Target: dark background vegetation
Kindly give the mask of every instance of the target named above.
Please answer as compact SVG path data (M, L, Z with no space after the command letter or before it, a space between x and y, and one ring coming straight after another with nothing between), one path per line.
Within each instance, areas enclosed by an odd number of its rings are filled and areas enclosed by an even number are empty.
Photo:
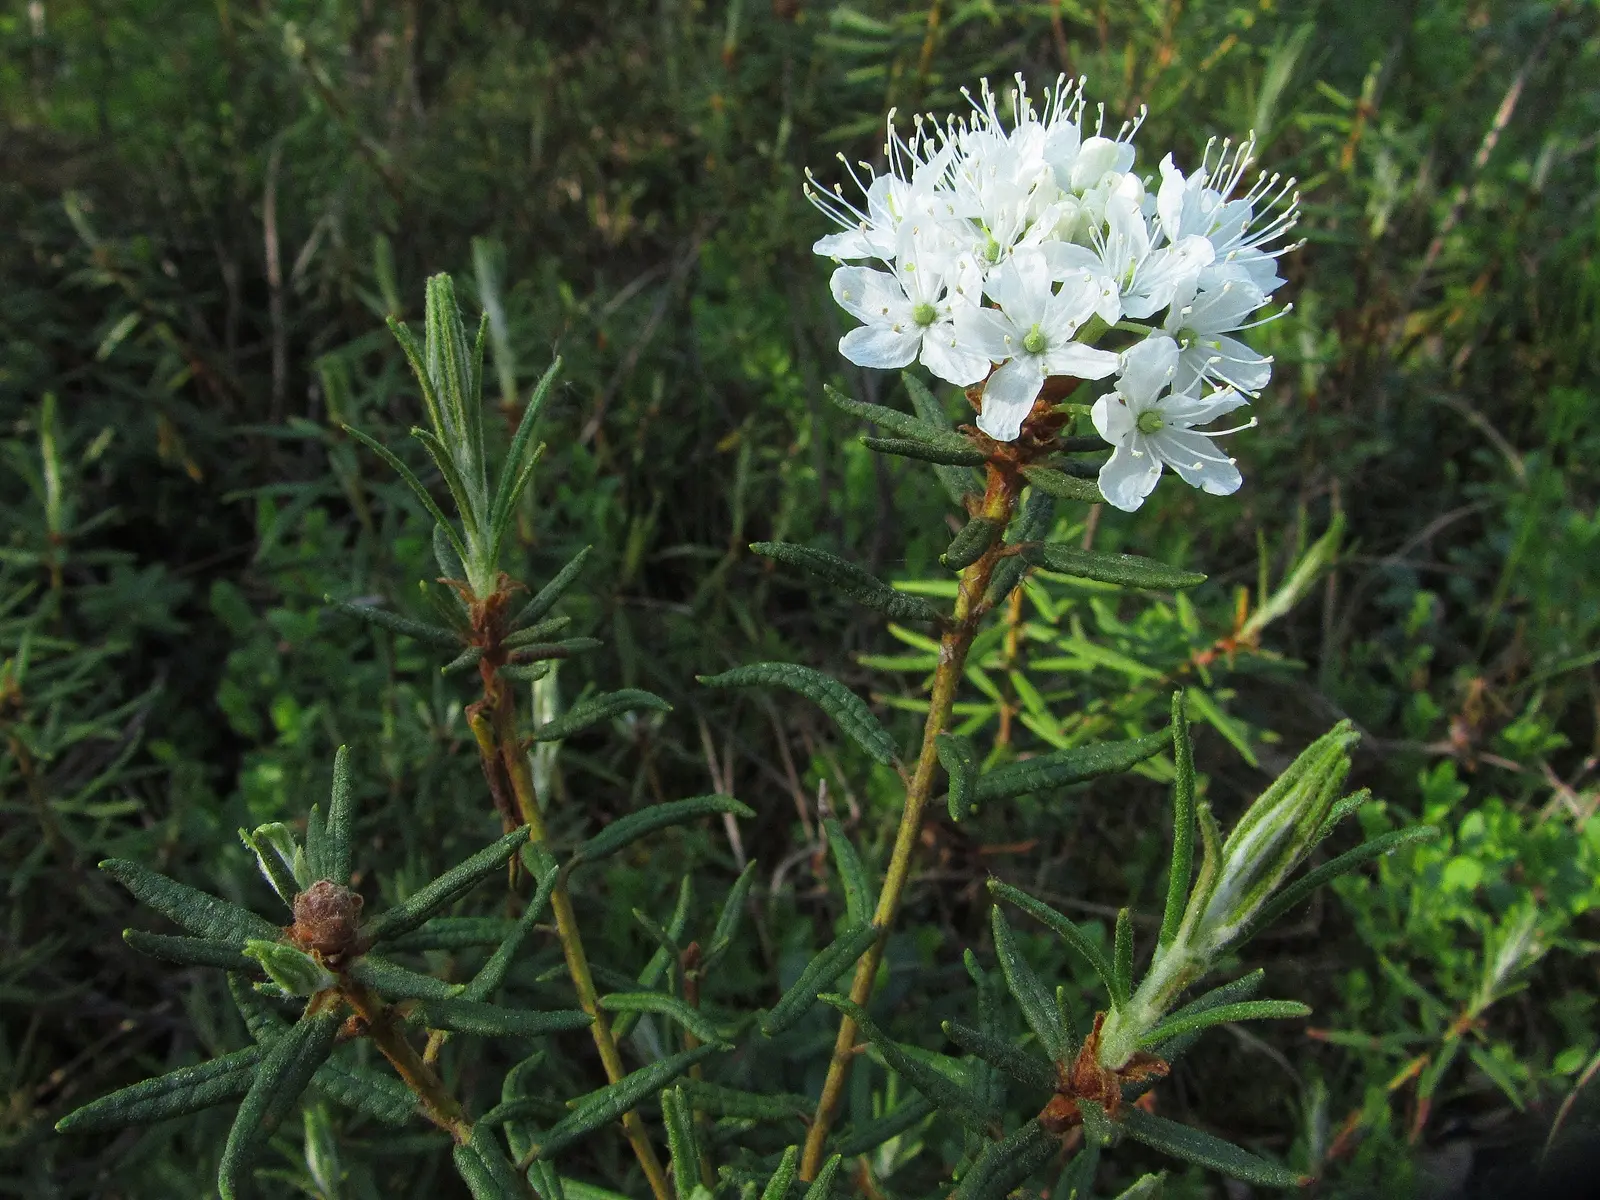
M1254 128L1265 168L1301 178L1306 246L1285 261L1293 312L1255 335L1279 362L1256 429L1233 440L1248 482L1223 501L1169 484L1136 516L1107 513L1070 532L1208 571L1192 604L1080 594L1044 624L1077 665L996 671L1002 753L1047 745L1028 679L1056 714L1093 713L1098 733L1154 729L1176 679L1203 680L1216 712L1198 736L1214 804L1229 819L1293 752L1344 714L1366 733L1357 776L1386 802L1369 827L1425 816L1446 835L1329 897L1253 949L1273 992L1313 1003L1312 1025L1218 1034L1163 1087L1161 1109L1326 1173L1325 1195L1402 1179L1413 1160L1457 1181L1525 1160L1594 1063L1595 758L1600 748L1600 146L1600 14L1592 3L1464 0L813 3L808 0L230 3L181 0L15 0L0 16L0 512L0 882L0 1195L202 1196L224 1126L206 1118L92 1142L53 1135L53 1120L96 1094L243 1037L216 981L135 958L117 932L149 918L91 868L116 852L256 904L266 892L232 833L239 825L299 817L325 790L334 746L355 750L371 896L400 892L495 831L459 708L471 695L414 645L319 611L324 592L416 608L430 530L397 481L339 429L345 421L399 444L421 409L383 318L418 319L424 277L450 270L469 301L504 307L487 400L510 423L555 352L566 364L540 435L550 444L519 523L525 577L536 584L584 543L598 547L570 612L606 649L562 671L568 699L589 681L657 690L676 710L562 748L553 822L568 839L644 800L730 788L756 809L742 851L764 863L755 928L721 986L767 1005L838 911L812 821L821 781L870 854L885 851L897 790L809 713L693 689L693 674L767 657L824 665L886 705L916 694L921 676L858 660L903 649L873 620L747 553L758 537L813 541L898 579L937 578L949 510L930 472L867 455L820 385L903 404L897 380L854 372L833 349L842 328L810 244L826 227L800 194L804 168L875 155L885 109L956 111L978 79L1084 73L1113 124L1146 105L1140 169ZM884 1004L901 1036L941 1048L917 997L950 988L962 944L986 944L980 882L989 870L1101 916L1126 901L1154 913L1162 887L1164 789L1136 776L932 830ZM668 906L685 863L714 898L737 869L725 838L707 830L611 873L585 906L602 956L623 969L646 952L628 910ZM1342 515L1340 560L1263 637L1264 655L1206 656L1233 627L1236 589L1267 590ZM454 1185L435 1141L348 1136L352 1195L444 1195ZM787 1090L816 1088L829 1031L819 1016L795 1051ZM595 1086L578 1054L552 1068L555 1097ZM284 1195L307 1182L294 1134L284 1144ZM589 1174L624 1187L628 1164L597 1150ZM914 1166L892 1180L903 1195L933 1194ZM1185 1194L1223 1194L1195 1171ZM1041 964L1072 970L1041 937Z

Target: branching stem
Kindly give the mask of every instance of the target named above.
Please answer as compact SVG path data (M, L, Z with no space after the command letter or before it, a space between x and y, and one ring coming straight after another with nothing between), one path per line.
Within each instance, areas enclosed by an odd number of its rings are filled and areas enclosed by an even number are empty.
M365 986L346 981L339 990L367 1026L367 1034L418 1099L426 1116L451 1135L458 1144L465 1144L471 1135L471 1126L459 1104L430 1065L417 1052L395 1021L393 1011Z
M980 558L962 571L952 620L941 636L939 657L922 744L910 783L892 854L873 919L881 934L858 964L849 995L853 1002L864 1007L869 1001L889 931L895 920L921 833L923 818L938 772L936 739L947 727L967 655L986 607L985 597L994 568L1010 550L997 540ZM842 1018L824 1087L805 1142L800 1173L801 1180L812 1181L825 1162L825 1144L844 1092L853 1060L857 1028L853 1020ZM1009 523L1022 485L1015 471L991 463L988 467L986 491L977 515Z

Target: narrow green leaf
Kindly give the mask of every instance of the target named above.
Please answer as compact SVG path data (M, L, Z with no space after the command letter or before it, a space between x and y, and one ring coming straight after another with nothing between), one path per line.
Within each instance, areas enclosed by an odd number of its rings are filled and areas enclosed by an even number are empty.
M942 405L924 383L908 370L902 372L902 378L916 414L922 420L939 428L948 428L949 418ZM946 494L956 507L963 507L965 493L975 490L975 479L971 471L961 467L981 465L981 453L980 462L950 465L936 465L936 473Z
M309 809L304 844L304 855L307 869L313 879L321 879L329 874L324 867L324 853L326 849L326 823L320 805L313 803Z
M1169 728L1156 733L1126 740L1075 747L1004 765L982 775L976 784L975 795L979 803L1009 798L1035 791L1072 785L1102 776L1124 772L1165 748L1172 736Z
M413 425L409 430L410 435L422 444L439 471L461 517L463 527L467 532L469 549L473 548L473 543L485 530L480 523L484 515L476 501L479 491L475 479L462 475L458 443L448 443L430 430Z
M386 322L393 335L399 343L418 382L423 396L425 408L433 425L444 428L444 419L427 365L427 351L407 325L390 314Z
M953 733L941 733L936 736L936 753L941 764L946 770L949 782L948 809L952 821L957 822L967 816L976 815L978 808L976 792L979 775L979 764L976 752L969 739Z
M1316 831L1315 840L1319 842L1331 834L1335 828L1349 816L1371 801L1371 791L1367 788L1363 788L1340 799L1331 807L1327 816Z
M506 1192L498 1184L483 1158L473 1146L467 1143L457 1143L452 1150L453 1161L459 1176L468 1187L472 1200L522 1200L522 1195L516 1192Z
M1003 534L1004 525L1000 520L981 515L970 518L961 530L957 532L940 558L941 563L949 569L959 571L971 565L983 556Z
M547 1131L537 1148L537 1158L548 1158L593 1131L619 1118L648 1096L710 1056L725 1050L720 1044L706 1044L661 1059L592 1094L572 1112Z
M491 508L491 527L503 531L527 482L528 470L538 458L539 448L530 449L533 431L563 360L558 356L536 384L509 447Z
M843 1156L836 1153L826 1161L804 1194L803 1200L830 1200L833 1181L843 1163Z
M255 857L260 870L273 890L286 905L292 906L294 897L300 889L294 877L290 866L286 864L265 835L270 830L282 835L288 835L287 825L278 824L259 827L254 831L241 827L238 831L238 836L243 844Z
M1007 545L1019 545L1039 540L1047 536L1053 526L1055 498L1041 489L1030 489L1021 514L1013 521L1005 539ZM996 606L1006 599L1022 578L1029 565L1026 559L1019 554L1003 558L995 568L985 595L985 604L990 607Z
M462 635L450 629L427 624L404 617L391 611L364 604L356 604L336 599L329 594L324 594L324 602L336 610L391 631L427 644L459 650L463 643Z
M755 542L750 547L755 553L802 569L822 579L856 601L895 620L937 622L942 614L926 598L897 591L857 565L827 551L791 543Z
M909 1054L882 1031L861 1007L842 995L824 993L819 998L853 1020L864 1038L876 1049L886 1065L933 1102L936 1107L954 1117L976 1132L985 1132L989 1118L981 1099L967 1087Z
M696 676L701 683L711 687L776 686L795 691L819 706L875 761L887 767L896 758L896 747L892 738L863 701L843 684L817 670L791 663L763 662L740 667L712 676Z
M999 1038L954 1021L945 1021L941 1025L948 1038L963 1049L990 1064L1025 1086L1052 1093L1057 1085L1056 1072L1051 1062Z
M952 430L884 406L857 401L846 396L829 386L825 386L825 393L832 403L844 411L874 424L896 436L954 452L973 449L973 445L968 439Z
M356 982L372 988L388 999L447 999L460 993L461 986L419 973L368 953L356 959L345 968L345 973Z
M467 1144L476 1153L494 1184L497 1196L502 1196L507 1200L524 1200L526 1193L524 1182L506 1155L491 1127L481 1123L474 1125ZM554 1192L545 1192L545 1200L559 1200Z
M1438 830L1431 826L1414 826L1378 836L1314 869L1286 888L1262 907L1247 927L1232 943L1235 947L1243 945L1273 921L1310 896L1312 892L1339 876L1409 845L1432 840L1438 836Z
M475 666L483 658L483 648L479 646L469 646L464 649L461 654L439 669L441 674L449 674Z
M1118 911L1114 930L1113 985L1112 997L1114 1006L1120 1009L1126 1006L1132 991L1133 953L1133 940L1130 910L1123 908Z
M1117 1140L1117 1126L1109 1117L1101 1103L1079 1097L1078 1104L1083 1122L1084 1135L1087 1143L1104 1147L1113 1146Z
M353 806L348 747L341 745L336 752L330 801L325 833L326 842L323 857L329 880L342 886L348 885L352 871Z
M1204 581L1205 575L1172 567L1155 560L1138 556L1087 551L1063 545L1046 543L1025 549L1022 554L1031 564L1074 577L1144 589L1176 589L1192 587Z
M224 1200L237 1200L252 1162L296 1105L313 1076L332 1051L342 1020L340 1009L334 1008L303 1017L267 1046L239 1108L222 1152L217 1185Z
M265 1050L258 1044L208 1061L180 1068L119 1090L83 1106L57 1121L55 1128L58 1132L92 1133L110 1131L130 1125L150 1123L195 1112L242 1097L248 1092Z
M671 704L650 692L639 689L624 689L593 696L579 702L559 716L533 731L532 740L538 742L561 740L625 712L645 709L666 712L671 712Z
M1061 1062L1070 1058L1075 1048L1069 1044L1051 996L1020 952L1008 923L999 905L991 908L991 922L996 952L1008 987L1045 1053L1052 1062Z
M510 664L502 666L496 672L497 676L509 681L521 683L532 683L544 678L550 674L551 663L547 660L524 664Z
M1171 726L1176 770L1173 786L1174 820L1174 839L1169 875L1168 891L1158 945L1165 947L1176 937L1186 907L1192 875L1195 823L1195 772L1191 737L1184 705L1184 693L1181 689L1174 693L1171 709Z
M854 927L870 923L877 903L875 890L854 846L837 818L830 817L823 820L824 827L846 901L846 921L849 926Z
M502 647L508 650L519 649L527 645L548 639L571 624L571 618L567 616L548 617L525 628L520 629L504 638L501 643Z
M1095 482L1087 479L1083 479L1043 465L1022 467L1022 473L1030 484L1056 498L1094 503L1102 502L1104 498Z
M256 961L245 956L233 942L212 939L152 934L133 929L124 929L122 936L128 945L142 954L180 965L218 967L227 970L258 974L260 968Z
M786 1200L791 1186L798 1172L799 1162L799 1147L792 1145L785 1149L777 1169L762 1191L760 1200Z
M867 1153L922 1122L934 1112L934 1104L922 1093L914 1093L886 1115L858 1127L852 1126L837 1133L830 1143L834 1151L846 1157Z
M412 932L386 940L391 952L420 952L430 950L452 951L501 943L514 930L516 922L504 918L486 917L433 917Z
M450 522L426 488L411 470L390 450L368 435L347 424L342 426L345 432L378 454L402 479L412 490L436 525L443 528L452 548L463 563L469 558L466 546ZM469 514L463 514L464 521L470 519Z
M1141 1047L1151 1046L1176 1037L1227 1022L1262 1019L1287 1019L1304 1017L1311 1013L1310 1007L1300 1002L1264 1000L1224 1004L1182 1017L1170 1017L1146 1033L1138 1042Z
M447 527L435 524L433 528L432 542L436 563L443 578L464 582L466 577L464 565L451 543ZM451 595L456 597L460 607L460 597L454 588L447 589Z
M544 1011L504 1008L491 1004L452 997L424 1000L417 1006L417 1013L428 1028L494 1037L513 1036L536 1037L569 1030L586 1028L593 1023L592 1018L580 1010Z
M1158 1174L1146 1174L1116 1196L1116 1200L1161 1200L1164 1188L1165 1172Z
M573 855L572 865L595 862L621 850L640 838L661 829L695 820L708 815L730 813L747 819L755 815L751 809L729 796L714 794L656 804L612 822L600 833L581 844Z
M661 1091L659 1099L667 1138L675 1200L693 1200L692 1193L700 1183L700 1156L694 1133L694 1116L680 1087L669 1087Z
M940 467L957 469L981 466L987 461L985 455L968 441L962 445L941 442L937 444L909 438L882 438L863 435L859 439L862 445L876 452L928 462ZM960 494L951 498L960 504Z
M749 1092L687 1077L679 1085L696 1109L718 1116L770 1121L785 1121L809 1117L815 1103L808 1097L783 1093Z
M757 864L752 860L744 868L729 891L721 909L705 957L705 965L707 969L730 948L742 916L747 896L754 881Z
M1066 1165L1050 1193L1052 1200L1092 1200L1094 1181L1098 1171L1101 1150L1098 1144L1087 1141L1084 1146Z
M1089 963L1109 992L1112 990L1114 974L1111 964L1096 944L1071 920L1044 903L999 880L991 879L988 884L991 894L1012 903L1050 927Z
M461 999L484 1002L499 988L514 959L538 918L544 911L561 877L558 869L544 872L535 895L525 908L521 916L497 947L492 955L461 993Z
M516 615L509 624L512 629L544 618L576 579L593 547L585 546L566 563L560 570Z
M702 1042L720 1042L724 1041L711 1021L702 1013L678 997L656 992L610 993L599 998L599 1007L612 1012L650 1013L668 1017L677 1022Z
M435 911L454 900L479 883L499 872L528 839L530 831L525 825L504 835L496 842L468 858L421 889L410 898L377 917L364 928L363 933L369 944L374 945L380 941L417 928Z
M240 945L248 939L276 940L283 932L253 912L172 880L128 860L106 859L98 865L138 900L203 938Z
M404 1083L392 1075L370 1071L356 1064L341 1062L337 1051L312 1077L312 1087L334 1101L389 1125L398 1126L407 1124L418 1112L416 1099Z
M598 648L603 644L599 639L586 636L578 636L554 641L521 644L512 652L513 666L521 667L551 659L563 659Z
M1212 1009L1253 999L1264 981L1265 971L1258 969L1235 980L1208 991L1167 1016L1167 1022L1185 1020ZM1153 1051L1160 1057L1171 1063L1189 1049L1199 1037L1198 1030L1183 1034L1179 1034L1153 1047Z
M821 989L829 986L854 964L876 940L879 932L874 925L862 925L846 930L812 959L774 1007L761 1019L760 1026L763 1033L770 1037L783 1032L798 1022L817 1000Z
M990 1143L967 1170L950 1196L950 1200L1002 1200L1053 1157L1060 1146L1060 1139L1047 1132L1037 1120L1029 1120L1001 1141Z
M1264 1187L1290 1189L1305 1186L1309 1178L1197 1129L1147 1113L1136 1107L1126 1109L1120 1124L1130 1137L1168 1155L1215 1170L1244 1182Z

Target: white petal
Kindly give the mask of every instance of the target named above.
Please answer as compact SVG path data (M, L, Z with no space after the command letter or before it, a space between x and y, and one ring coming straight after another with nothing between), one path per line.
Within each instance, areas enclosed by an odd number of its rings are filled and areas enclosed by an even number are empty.
M1204 290L1185 304L1189 311L1180 317L1181 326L1205 333L1222 333L1237 330L1253 312L1265 303L1265 298L1259 287L1247 280L1238 280L1222 287Z
M1113 392L1098 398L1092 408L1092 421L1097 431L1104 440L1114 445L1120 444L1134 429L1134 416Z
M921 329L908 321L902 332L883 325L867 325L851 331L840 340L839 349L844 357L857 365L882 369L899 368L910 364L916 356L921 343Z
M834 298L844 310L865 323L879 325L910 324L911 307L895 277L889 273L862 267L840 267L833 272L830 285Z
M987 355L962 342L953 324L942 322L927 329L923 334L920 360L933 374L950 383L965 387L981 380L989 370L992 361Z
M1249 394L1257 394L1271 379L1272 359L1262 357L1238 340L1221 335L1199 336L1183 351L1174 381L1174 391L1191 391L1201 379L1210 378Z
M953 314L956 335L960 343L974 352L984 354L991 362L1003 362L1020 352L1023 333L1001 310L961 306Z
M1137 412L1153 404L1158 393L1173 375L1179 356L1177 344L1172 338L1158 334L1153 334L1123 353L1121 364L1122 373L1117 384L1117 390Z
M875 253L866 233L856 228L825 236L813 244L813 252L819 255L844 260L872 257Z
M1162 470L1161 461L1149 452L1136 453L1132 444L1141 440L1136 435L1119 445L1111 457L1101 468L1098 478L1098 485L1107 502L1124 511L1135 511L1155 488Z
M1045 369L1048 374L1070 376L1082 379L1100 379L1115 372L1120 361L1117 354L1074 342L1068 342L1058 347L1052 346L1045 356Z
M984 390L981 413L976 421L979 429L999 441L1012 441L1018 436L1022 422L1031 409L1044 381L1038 367L1029 359L1013 359L990 376Z
M1231 388L1214 392L1203 398L1182 394L1175 394L1165 398L1157 409L1168 424L1184 427L1203 425L1248 404L1248 400Z
M1228 495L1237 491L1242 483L1242 476L1232 461L1222 454L1211 439L1202 433L1168 427L1151 438L1155 448L1170 466L1188 483L1214 495Z

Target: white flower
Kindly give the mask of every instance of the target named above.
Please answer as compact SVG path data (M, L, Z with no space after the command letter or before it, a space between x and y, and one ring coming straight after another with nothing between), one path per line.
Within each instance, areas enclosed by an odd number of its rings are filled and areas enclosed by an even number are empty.
M1098 295L1086 278L1071 280L1058 292L1053 291L1049 268L1041 251L1026 249L1015 252L990 275L985 290L1000 308L958 308L954 320L960 342L1003 364L987 380L977 426L996 441L1014 441L1046 378L1055 375L1100 379L1116 370L1117 356L1072 340L1080 325L1092 314Z
M1114 194L1105 203L1105 232L1095 231L1093 248L1062 242L1050 244L1046 253L1054 274L1060 279L1070 272L1087 271L1098 283L1096 313L1109 325L1127 316L1142 320L1170 305L1178 291L1192 290L1202 271L1212 261L1212 244L1202 236L1187 236L1168 246L1154 247L1147 221L1134 197L1126 192Z
M1214 141L1207 143L1200 169L1187 178L1168 155L1161 164L1162 181L1156 202L1162 229L1172 242L1189 235L1205 236L1214 247L1214 260L1200 278L1200 287L1213 288L1229 277L1250 280L1267 298L1285 281L1277 274L1276 259L1299 244L1270 247L1298 223L1298 195L1292 191L1296 180L1260 174L1255 184L1241 197L1231 198L1253 156L1253 135L1229 154L1230 142L1224 141L1214 164L1210 157Z
M983 378L989 367L989 359L960 340L954 320L955 311L972 307L972 302L962 299L957 289L946 285L945 277L932 257L921 259L915 253L911 229L896 244L899 252L893 274L862 267L839 267L832 275L831 286L836 302L865 325L846 334L839 343L840 353L857 365L886 369L903 367L918 359L939 378L964 387Z
M1270 379L1272 358L1258 355L1242 342L1225 334L1241 329L1247 317L1266 302L1259 288L1248 280L1231 279L1214 288L1196 294L1192 288L1174 297L1164 327L1180 346L1179 366L1172 385L1175 392L1186 392L1196 389L1201 381L1233 388L1253 398Z
M1181 392L1163 394L1177 373L1180 351L1175 340L1157 333L1125 352L1115 392L1097 399L1091 414L1098 433L1116 449L1099 473L1099 486L1108 503L1125 511L1135 511L1155 487L1164 465L1172 467L1186 482L1216 496L1232 494L1243 481L1232 459L1218 452L1211 439L1231 430L1210 432L1194 429L1248 402L1232 390L1216 392L1204 398Z
M807 183L805 192L814 205L844 230L840 233L824 236L813 245L814 253L842 260L878 258L888 262L894 259L903 224L908 218L949 219L955 215L950 196L943 184L956 148L951 144L935 149L918 125L909 141L893 130L894 110L889 111L885 151L890 163L890 172L876 176L868 165L860 164L867 181L840 154L839 158L866 200L865 212L844 197L842 189L837 183L831 192L823 191Z

